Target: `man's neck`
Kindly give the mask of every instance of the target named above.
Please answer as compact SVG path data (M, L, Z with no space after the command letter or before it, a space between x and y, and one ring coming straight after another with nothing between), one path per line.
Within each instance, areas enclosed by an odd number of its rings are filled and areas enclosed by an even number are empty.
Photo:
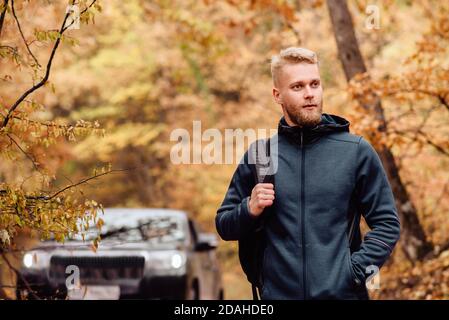
M301 128L301 126L295 123L291 120L287 114L284 114L284 117L286 122L288 126L292 127L296 127Z

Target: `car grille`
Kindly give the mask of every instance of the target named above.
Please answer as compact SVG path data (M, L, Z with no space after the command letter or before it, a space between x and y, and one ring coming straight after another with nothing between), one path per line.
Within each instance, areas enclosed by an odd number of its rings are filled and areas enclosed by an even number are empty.
M138 256L104 257L76 257L52 256L50 262L49 277L55 279L66 279L70 273L66 273L67 266L73 265L78 267L80 272L80 281L85 283L91 280L104 280L141 279L143 276L144 265L145 261L144 257Z

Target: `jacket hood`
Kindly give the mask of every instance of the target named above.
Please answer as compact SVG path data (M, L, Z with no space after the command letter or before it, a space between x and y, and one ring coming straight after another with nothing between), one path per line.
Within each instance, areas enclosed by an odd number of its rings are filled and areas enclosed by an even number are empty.
M285 136L294 142L300 144L301 142L301 134L302 136L302 142L305 144L311 143L315 141L324 135L330 134L334 132L349 132L349 128L350 124L349 121L341 117L335 115L323 113L321 117L320 123L313 127L309 127L289 126L286 121L284 116L280 119L278 127L278 133Z

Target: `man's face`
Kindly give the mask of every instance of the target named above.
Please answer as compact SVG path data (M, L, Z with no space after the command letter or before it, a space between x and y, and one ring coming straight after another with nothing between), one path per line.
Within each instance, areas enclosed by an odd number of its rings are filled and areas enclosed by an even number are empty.
M282 106L283 112L287 123L291 126L314 126L320 123L322 111L322 89L318 66L318 64L298 63L284 65L281 69L278 74L276 87L273 88L273 95L276 102Z

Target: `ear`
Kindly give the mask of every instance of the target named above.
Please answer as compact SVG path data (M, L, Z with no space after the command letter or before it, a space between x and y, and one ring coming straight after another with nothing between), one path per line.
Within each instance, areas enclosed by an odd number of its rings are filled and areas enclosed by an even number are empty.
M279 90L275 87L273 87L272 92L273 97L276 103L282 105L282 98Z

